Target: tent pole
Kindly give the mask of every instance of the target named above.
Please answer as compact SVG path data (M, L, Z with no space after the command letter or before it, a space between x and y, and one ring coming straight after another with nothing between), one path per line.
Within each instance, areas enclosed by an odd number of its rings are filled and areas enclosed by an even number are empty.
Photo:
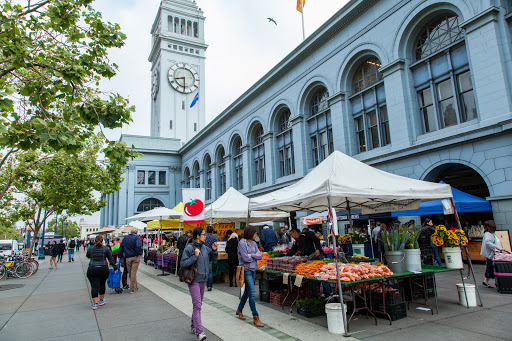
M164 255L162 245L162 217L160 217L160 232L159 245L159 249L161 249L161 261L162 273L157 276L165 276L169 275L164 272Z
M353 224L353 222L351 214L350 203L347 197L346 198L346 206L347 204L346 208L348 212L350 228L352 228Z
M371 248L371 252L372 258L374 258L373 241L373 239L371 227L371 221L369 218L368 223L368 232L370 239Z
M338 288L339 297L341 306L343 322L344 326L344 337L348 336L347 331L347 326L346 313L343 301L343 292L340 277L339 268L337 247L336 242L336 238L334 234L333 225L332 219L338 219L332 216L333 209L331 205L331 199L329 195L328 197L329 212L331 213L331 224L330 228L331 232L331 237L333 244L334 251L335 257L336 269L336 273ZM349 213L350 215L350 210Z

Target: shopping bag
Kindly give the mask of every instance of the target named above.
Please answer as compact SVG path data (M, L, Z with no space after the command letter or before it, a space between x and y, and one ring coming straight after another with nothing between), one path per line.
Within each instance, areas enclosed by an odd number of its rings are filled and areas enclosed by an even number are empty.
M494 261L499 262L512 262L512 253L507 251L497 250L495 250L494 253Z
M244 274L245 268L244 266L237 266L236 273L236 283L238 287L242 287L243 286L245 282L245 278Z
M118 252L119 251L120 245L122 243L115 243L112 247L111 249L112 253Z

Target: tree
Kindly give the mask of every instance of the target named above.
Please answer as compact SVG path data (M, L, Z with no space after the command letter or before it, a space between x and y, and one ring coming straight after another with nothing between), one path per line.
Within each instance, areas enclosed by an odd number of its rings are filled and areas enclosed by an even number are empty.
M51 230L58 234L61 234L67 238L74 238L78 236L79 236L80 232L79 225L74 221L70 220L66 218L65 219L61 218L57 219L57 227L55 231L55 226L56 221L54 217L52 220L50 220L47 224L52 227ZM46 230L50 232L50 229Z
M94 135L95 129L115 129L131 121L131 113L135 109L128 106L128 101L116 93L102 93L98 87L100 79L113 77L116 73L117 66L108 60L108 49L123 47L125 38L118 25L102 21L101 13L91 7L92 0L15 0L0 0L0 149L4 151L0 156L0 168L9 167L11 172L4 172L4 178L0 188L0 201L15 181L24 176L25 170L53 157L57 152L64 151L73 155L84 149L89 138ZM107 141L102 149L104 155L113 163L125 165L129 159L138 155L119 141Z
M89 215L106 205L105 201L97 198L97 193L112 193L118 190L121 182L122 168L118 163L113 162L109 159L99 160L104 139L99 135L87 140L87 147L77 154L71 157L64 151L57 152L53 157L42 160L24 172L22 176L15 181L10 192L14 192L16 198L9 204L21 217L27 226L34 229L34 234L38 235L43 222L55 214L60 215L64 212L69 216L78 215ZM26 155L38 152L24 152L17 154L17 158L25 159ZM54 232L59 233L59 224ZM31 250L35 242L32 241Z

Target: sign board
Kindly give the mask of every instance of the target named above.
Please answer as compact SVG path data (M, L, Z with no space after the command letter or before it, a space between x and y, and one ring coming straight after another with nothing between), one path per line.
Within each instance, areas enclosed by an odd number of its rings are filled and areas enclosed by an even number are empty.
M338 215L338 220L341 221L348 221L349 219L348 220L348 215L340 215L339 217ZM352 219L359 219L360 215L358 214L351 214Z
M309 225L322 224L323 220L321 216L317 217L312 217L310 218L304 217L302 220L303 225Z
M504 249L507 251L512 252L511 248L511 244L508 230L498 230L496 231L495 232L495 236L499 238L503 249Z
M218 247L217 250L219 252L225 252L226 246L226 242L217 242Z

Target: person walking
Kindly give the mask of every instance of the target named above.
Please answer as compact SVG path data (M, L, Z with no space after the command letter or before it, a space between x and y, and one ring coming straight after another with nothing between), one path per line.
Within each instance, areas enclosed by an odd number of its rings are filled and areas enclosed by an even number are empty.
M424 222L423 226L422 227L422 232L419 233L424 233L432 235L435 231L435 229L433 221L429 218L427 218ZM439 255L438 246L434 245L432 241L430 241L430 244L436 261L438 266L442 266L441 260Z
M230 287L233 287L233 276L234 276L239 262L238 257L238 235L235 233L231 233L226 245L226 252L228 255L228 265L229 277ZM237 286L235 280L235 287Z
M50 268L48 269L57 269L57 258L59 254L60 250L60 248L56 241L53 241L53 243L51 249Z
M211 249L213 244L221 240L220 239L216 234L212 226L208 226L207 228L207 232L204 244ZM213 261L209 261L209 270L207 284L207 290L211 292L213 285Z
M257 260L262 259L262 255L258 248L258 244L253 240L256 233L256 228L253 226L247 226L244 230L243 239L238 244L237 251L239 262L238 266L242 266L245 268L244 273L245 289L235 314L242 320L246 319L242 312L248 299L253 317L253 323L258 327L262 327L265 325L259 320L259 315L256 309L255 296L255 279Z
M68 253L68 262L74 261L74 255L76 244L76 242L74 238L69 240L67 245Z
M76 240L76 252L79 252L81 244L81 240L77 239Z
M496 223L492 220L488 220L484 222L484 232L480 254L486 258L486 264L485 277L482 283L485 287L490 288L494 288L489 283L489 279L495 278L493 267L493 258L495 250L502 250L498 239L495 234L496 228Z
M58 243L59 248L58 261L61 262L62 262L63 255L65 251L66 247L66 246L63 239L62 238L59 244Z
M188 284L188 286L192 301L193 309L191 320L191 333L196 335L198 340L205 340L206 336L203 331L201 316L201 310L204 294L206 281L208 280L209 269L209 265L213 260L217 259L217 244L215 241L210 247L205 246L206 234L203 228L197 227L193 232L193 242L187 245L184 250L180 266L186 268L196 264L197 268L197 274L192 284Z
M137 235L137 228L132 228L130 234L124 238L119 249L119 257L124 257L126 266L130 279L130 293L134 293L138 291L137 280L137 272L140 262L140 257L142 254L142 244L140 239Z
M118 270L114 261L110 248L103 245L104 235L98 235L95 239L95 244L88 249L86 256L90 260L87 272L87 277L91 286L91 297L93 301L92 309L95 310L100 306L104 305L106 302L104 297L106 289L106 282L109 275L109 263L117 273Z
M278 241L277 236L274 230L269 228L269 226L265 225L261 234L260 239L260 240L265 252L272 251L273 247L277 246Z

